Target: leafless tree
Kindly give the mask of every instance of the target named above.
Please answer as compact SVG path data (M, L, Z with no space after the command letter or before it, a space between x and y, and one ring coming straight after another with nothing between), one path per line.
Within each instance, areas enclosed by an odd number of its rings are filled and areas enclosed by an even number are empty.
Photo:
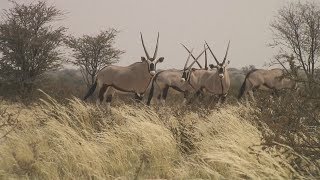
M71 63L79 67L83 76L83 78L88 87L91 87L95 80L95 76L100 70L106 66L110 65L119 61L119 56L125 52L114 47L116 37L119 32L115 29L110 29L105 31L101 31L98 35L94 36L84 35L82 37L76 38L70 35L65 41L66 45L72 49L72 53L73 59L69 59Z
M32 88L36 79L46 71L55 69L59 67L62 61L61 52L57 49L61 45L66 28L60 26L55 28L53 23L63 18L63 12L57 9L56 7L40 1L36 3L24 4L19 4L13 1L10 2L13 3L12 9L4 10L0 22L0 54L2 54L0 60L0 79L16 83L18 83L20 88L30 91Z
M273 43L270 46L279 48L279 55L275 58L281 63L288 62L291 58L287 54L293 54L294 60L290 63L295 63L297 64L296 68L302 69L305 75L307 84L309 88L313 87L318 80L316 77L316 70L318 67L320 59L319 60L320 52L320 8L318 3L314 2L309 2L303 3L300 2L296 3L291 3L284 7L279 10L275 20L271 23L271 27L273 31L274 35ZM286 57L281 62L280 57Z
M283 148L289 148L284 153L286 157L292 156L294 167L299 173L309 176L311 180L319 177L320 167L320 145L319 141L320 115L319 111L320 103L320 81L319 77L320 51L320 4L315 2L297 2L288 4L279 10L277 15L271 25L274 35L273 42L271 46L279 49L279 53L275 57L274 63L280 64L286 71L286 75L295 80L304 84L304 88L299 85L298 91L290 93L283 93L282 98L276 99L272 102L263 101L260 106L262 110L260 119L268 125L271 131L263 134L264 138L270 148L278 147Z

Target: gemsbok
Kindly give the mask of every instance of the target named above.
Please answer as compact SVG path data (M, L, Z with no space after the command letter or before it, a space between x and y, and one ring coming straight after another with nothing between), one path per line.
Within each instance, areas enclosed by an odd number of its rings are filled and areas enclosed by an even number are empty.
M99 94L98 96L101 104L106 97L107 107L109 108L113 96L115 92L130 93L134 93L137 100L141 100L149 84L153 77L156 73L156 68L157 64L163 62L164 58L163 56L156 60L158 50L159 40L159 32L157 37L157 41L153 57L150 57L145 46L143 39L142 33L140 33L142 45L145 53L146 57L141 57L141 62L137 62L125 67L121 66L111 65L104 68L97 74L95 82L83 99L86 100L91 94L92 96L97 86L99 89Z
M226 62L229 49L230 41L229 41L225 55L222 62L221 63L219 62L209 46L206 41L205 43L207 47L212 55L217 65L209 64L210 69L208 69L207 64L205 68L206 69L200 70L188 69L189 73L183 73L188 75L187 76L187 77L182 76L182 78L189 82L193 88L196 92L195 97L199 96L201 94L207 93L213 95L218 95L218 103L224 103L226 99L226 97L230 87L230 81L229 74L227 68L227 67L230 62L229 60L226 64ZM207 57L206 48L205 50L205 58L207 62Z
M283 89L296 89L297 87L297 83L293 80L287 77L285 77L285 71L281 69L277 68L275 69L268 70L260 69L256 69L252 70L248 73L247 74L241 87L239 92L238 99L241 99L242 96L245 96L246 101L248 104L248 99L247 94L249 94L252 100L255 102L255 99L253 95L253 91L258 90L256 89L272 91L277 94L277 91Z
M169 89L170 88L171 88L179 92L184 94L184 101L185 103L187 97L189 94L193 89L190 85L189 83L184 83L186 82L182 81L181 76L183 76L183 73L186 73L185 70L187 67L188 62L191 56L195 59L194 60L192 64L190 65L188 69L192 67L196 61L198 65L201 69L202 67L200 64L197 60L201 57L204 52L204 50L202 53L197 56L197 58L194 57L191 52L190 52L184 67L184 70L171 69L162 71L156 74L152 81L147 103L149 106L154 95L154 92L156 92L157 101L162 103L162 105L164 105L166 100Z

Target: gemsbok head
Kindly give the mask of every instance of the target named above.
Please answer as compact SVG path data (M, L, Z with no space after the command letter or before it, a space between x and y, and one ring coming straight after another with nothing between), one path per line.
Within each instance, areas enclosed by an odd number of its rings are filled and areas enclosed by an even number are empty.
M227 64L226 62L229 49L230 43L230 42L229 40L226 52L224 57L221 63L218 60L212 51L210 47L207 43L208 42L205 42L207 47L208 47L208 48L214 59L217 64L218 65L211 64L208 66L212 69L217 69L218 73L220 78L224 78L225 76L226 68L230 63L230 61L227 61Z
M164 58L165 57L160 57L160 58L156 60L158 50L159 38L159 33L158 33L156 45L155 50L152 58L147 51L146 47L145 46L143 38L142 33L140 33L142 45L145 53L146 57L141 57L141 61L144 62L148 63L148 69L150 73L152 76L156 74L156 67L157 63L162 62L163 62Z

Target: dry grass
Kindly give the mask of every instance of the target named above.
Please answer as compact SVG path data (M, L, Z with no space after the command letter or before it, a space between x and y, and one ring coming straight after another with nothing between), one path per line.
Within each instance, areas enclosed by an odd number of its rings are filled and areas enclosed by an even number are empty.
M1 107L8 107L9 111L16 112L20 111L19 124L10 134L0 140L0 179L16 178L31 179L125 179L143 178L191 179L283 179L302 178L277 151L266 152L261 149L261 132L254 126L250 116L254 110L236 105L229 105L219 110L213 110L205 113L195 112L166 107L157 110L146 107L133 105L119 105L113 108L111 114L107 114L103 108L98 108L93 105L84 103L77 99L72 99L65 105L59 103L47 96L44 100L37 104L26 107L15 104L0 102Z

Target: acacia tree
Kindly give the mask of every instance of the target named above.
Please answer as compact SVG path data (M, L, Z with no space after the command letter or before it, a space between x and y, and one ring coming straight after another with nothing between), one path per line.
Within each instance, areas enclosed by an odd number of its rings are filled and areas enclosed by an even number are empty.
M305 75L306 79L306 83L309 88L313 90L314 85L318 83L317 74L316 70L318 67L320 59L320 8L318 3L313 2L309 2L303 3L300 2L296 3L291 3L284 7L279 10L275 20L271 23L271 27L273 31L274 37L273 42L270 46L279 48L279 55L275 57L281 65L284 61L288 61L289 54L293 54L294 60L290 63L295 63L297 64L296 68L302 69ZM286 57L281 62L280 57Z
M110 65L119 61L119 56L125 52L114 47L116 37L119 32L115 29L110 29L105 31L101 31L98 35L94 36L84 35L81 37L77 38L70 36L65 40L65 44L72 49L72 53L73 59L68 60L73 64L80 68L84 80L87 86L89 87L93 85L95 80L95 77L100 70L106 66Z
M3 11L2 18L0 22L0 52L1 56L0 63L0 79L11 82L18 83L21 89L30 91L36 79L45 72L49 70L53 70L59 67L62 61L61 53L58 49L62 42L66 28L61 26L57 27L53 26L53 23L59 20L63 17L63 13L54 6L49 5L45 2L41 2L26 4L19 4L12 1L13 7L10 9Z

